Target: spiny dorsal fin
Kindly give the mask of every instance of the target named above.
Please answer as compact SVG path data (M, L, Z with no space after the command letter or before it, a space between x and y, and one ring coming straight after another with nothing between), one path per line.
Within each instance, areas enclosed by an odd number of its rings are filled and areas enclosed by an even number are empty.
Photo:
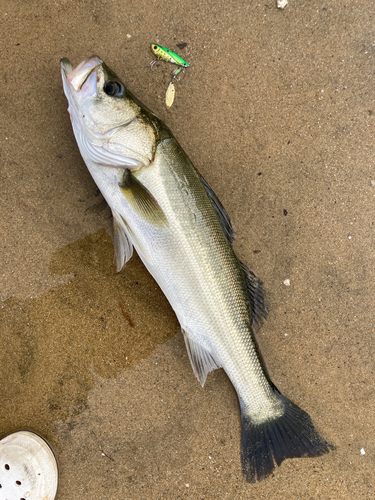
M214 192L209 185L201 175L200 178L204 186L217 215L221 224L223 230L229 242L232 243L235 237L235 233L232 227L230 218L220 201L218 199Z
M182 331L184 338L188 354L192 367L194 373L203 388L205 383L208 373L212 371L222 367L214 359L210 353L194 340L189 337L186 331L183 328Z
M266 301L265 293L262 281L253 273L241 262L240 263L241 267L245 275L246 279L247 288L250 300L251 313L252 317L252 325L255 329L259 328L267 316L268 312Z
M116 209L112 209L113 216L114 230L114 250L115 248L114 261L116 262L117 272L121 271L128 260L132 257L133 251L133 246L128 234L128 232L122 218Z
M156 226L163 226L167 227L168 223L165 215L157 201L146 187L131 173L129 169L124 169L123 182L118 184L123 195L129 204L137 214L149 223Z

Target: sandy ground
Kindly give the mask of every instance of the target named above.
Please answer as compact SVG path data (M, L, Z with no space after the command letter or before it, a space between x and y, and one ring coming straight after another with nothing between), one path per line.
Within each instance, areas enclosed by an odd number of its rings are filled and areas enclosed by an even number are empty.
M59 500L110 499L333 499L374 499L375 460L374 325L374 230L375 8L373 1L291 0L286 10L277 10L275 0L253 1L89 1L65 0L30 2L1 0L0 141L1 236L0 437L20 427L35 429L51 441L60 460ZM190 158L211 185L232 218L237 235L235 249L240 258L265 282L271 312L257 339L272 378L281 391L308 412L324 437L336 445L336 450L322 458L286 460L268 480L252 486L243 481L240 466L240 421L236 394L223 371L212 372L203 391L193 375L174 313L159 289L136 255L119 275L112 266L112 216L79 155L66 110L59 69L60 57L68 57L75 64L95 52L120 76L128 87L171 128ZM172 67L162 64L149 71L151 41L176 50L192 65L176 85L176 102L168 112L163 102ZM180 51L175 45L183 41L188 46Z

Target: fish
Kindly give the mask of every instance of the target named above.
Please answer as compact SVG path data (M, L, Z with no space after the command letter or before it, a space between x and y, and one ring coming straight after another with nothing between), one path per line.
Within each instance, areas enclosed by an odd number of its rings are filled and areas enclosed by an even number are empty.
M167 126L139 101L125 86L113 71L96 55L84 60L74 69L68 58L61 59L61 73L73 131L84 162L112 211L114 227L114 259L118 271L122 270L135 250L169 301L179 321L194 374L203 388L208 374L215 369L223 368L237 392L241 411L241 463L245 478L249 483L266 479L284 459L299 457L319 457L334 448L317 431L309 415L280 392L271 380L263 364L254 335L268 314L262 281L240 261L233 250L234 233L230 218L210 186L193 165Z

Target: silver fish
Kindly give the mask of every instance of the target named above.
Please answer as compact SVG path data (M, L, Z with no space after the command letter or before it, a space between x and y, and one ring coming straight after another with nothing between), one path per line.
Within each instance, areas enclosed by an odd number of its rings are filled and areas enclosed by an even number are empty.
M120 80L96 55L74 68L66 58L61 61L62 78L73 129L82 156L93 178L112 210L114 223L115 258L119 272L131 256L134 248L167 297L179 320L194 373L203 387L209 371L222 367L236 389L241 407L242 423L241 461L243 471L248 482L265 479L286 458L323 455L332 447L317 433L309 416L278 391L267 375L261 363L253 334L254 325L261 323L265 316L264 295L261 281L242 264L236 256L231 245L234 236L229 217L213 192L194 167L167 127L129 92Z

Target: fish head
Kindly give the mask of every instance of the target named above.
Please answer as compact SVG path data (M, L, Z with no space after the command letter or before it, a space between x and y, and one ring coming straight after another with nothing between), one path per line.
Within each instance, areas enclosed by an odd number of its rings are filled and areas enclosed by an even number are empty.
M136 168L148 164L155 139L155 134L150 123L147 128L142 119L142 107L117 76L98 56L93 56L84 60L74 69L69 60L65 58L61 60L61 69L64 91L69 104L68 108L74 133L83 158L86 162L91 161L114 167L125 168Z

